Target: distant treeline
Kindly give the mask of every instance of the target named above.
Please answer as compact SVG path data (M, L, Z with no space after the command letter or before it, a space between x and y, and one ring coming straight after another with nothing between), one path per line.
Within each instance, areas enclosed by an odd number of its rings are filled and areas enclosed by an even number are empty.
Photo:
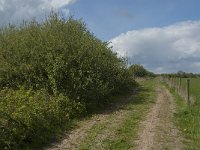
M187 78L195 78L200 77L200 74L193 73L189 73L181 71L176 72L178 73L165 74L161 74L162 76L173 77Z

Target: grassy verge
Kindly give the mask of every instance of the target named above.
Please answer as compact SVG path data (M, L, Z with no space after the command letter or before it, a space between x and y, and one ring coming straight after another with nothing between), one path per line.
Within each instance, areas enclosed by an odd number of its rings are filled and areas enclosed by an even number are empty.
M180 129L183 133L185 137L185 140L183 141L185 145L187 150L196 150L200 149L200 105L197 98L195 104L191 106L188 106L186 102L175 92L175 89L170 89L170 90L173 95L176 102L177 112L175 115L176 119L176 122ZM194 95L195 97L195 94Z
M119 149L123 149L125 150L134 147L134 138L136 138L139 125L139 123L144 116L146 116L147 113L152 103L154 103L156 99L155 90L155 86L157 82L156 78L153 80L145 80L140 82L140 86L141 85L137 94L131 97L131 102L124 108L122 108L130 111L130 113L124 118L122 118L123 122L119 124L120 125L115 128L111 128L112 131L109 132L113 132L115 136L108 136L104 139L103 140L101 144L106 149L115 149L115 150ZM86 139L81 145L80 148L82 150L92 149L93 144L96 138L103 130L107 128L107 122L105 123L99 124L95 126L90 130ZM114 115L111 115L109 119L110 120L115 120Z

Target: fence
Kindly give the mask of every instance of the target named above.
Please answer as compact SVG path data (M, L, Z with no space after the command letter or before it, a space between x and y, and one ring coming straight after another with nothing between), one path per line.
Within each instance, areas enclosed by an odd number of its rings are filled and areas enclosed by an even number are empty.
M180 96L184 99L186 100L188 105L191 105L194 101L193 97L190 96L190 79L186 79L185 83L183 83L183 78L173 78L165 77L161 77L162 81L163 81L171 88L175 88L176 91L179 95Z

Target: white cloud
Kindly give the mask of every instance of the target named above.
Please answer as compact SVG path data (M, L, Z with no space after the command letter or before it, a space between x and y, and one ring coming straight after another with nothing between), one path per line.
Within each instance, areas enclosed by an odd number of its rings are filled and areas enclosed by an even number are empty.
M159 73L164 72L175 72L179 70L187 71L192 72L200 72L200 66L199 68L200 60L200 21L187 21L160 28L145 28L147 29L129 31L118 36L111 40L113 48L119 55L123 56L127 55L130 59L132 63L138 63L142 64L146 67L151 70Z
M45 0L47 3L47 5L50 1L50 5L55 8L59 8L72 2L74 2L74 0L52 0L48 1L50 0Z
M21 20L25 20L29 19L36 18L40 20L44 18L45 16L49 14L49 13L52 9L56 11L61 10L62 12L69 13L69 10L65 7L64 6L71 4L71 3L77 1L75 0L0 0L0 26L3 25L7 25L5 24L12 23L21 22Z

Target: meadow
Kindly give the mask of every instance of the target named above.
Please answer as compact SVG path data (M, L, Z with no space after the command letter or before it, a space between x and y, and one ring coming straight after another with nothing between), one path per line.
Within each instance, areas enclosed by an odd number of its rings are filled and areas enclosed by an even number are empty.
M191 96L193 96L197 102L200 101L200 78L189 78L187 79L190 79L190 90ZM182 88L183 90L186 89L186 82L187 78L186 78L182 78Z

